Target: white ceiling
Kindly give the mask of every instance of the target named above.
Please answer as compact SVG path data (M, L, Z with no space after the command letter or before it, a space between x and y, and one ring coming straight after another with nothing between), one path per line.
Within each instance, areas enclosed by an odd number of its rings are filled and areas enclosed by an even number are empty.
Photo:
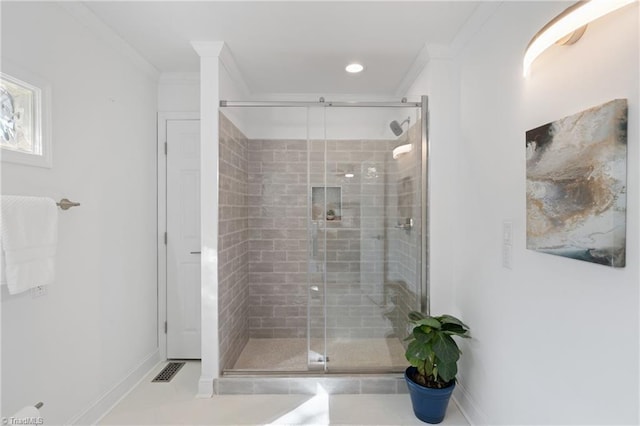
M477 8L478 1L423 1L405 2L397 1L357 2L339 1L254 2L234 1L90 1L84 3L94 14L161 72L196 72L199 67L199 58L191 46L190 41L225 41L251 94L268 93L293 93L346 94L395 96L426 43L444 45L451 43ZM357 75L348 75L344 70L345 65L353 60L365 65L365 71Z

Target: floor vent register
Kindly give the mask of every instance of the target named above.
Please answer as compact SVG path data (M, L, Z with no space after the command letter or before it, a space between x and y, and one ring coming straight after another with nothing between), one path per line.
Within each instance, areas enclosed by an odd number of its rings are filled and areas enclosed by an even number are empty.
M169 362L166 366L151 382L170 382L177 373L185 364L185 362Z

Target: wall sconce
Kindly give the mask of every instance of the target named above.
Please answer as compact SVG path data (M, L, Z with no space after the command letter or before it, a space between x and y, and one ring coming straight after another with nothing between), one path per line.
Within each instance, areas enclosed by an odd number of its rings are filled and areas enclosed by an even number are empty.
M529 43L525 51L523 63L523 74L527 78L532 63L547 49L554 44L568 45L577 42L584 33L586 29L587 24L618 9L635 2L637 0L587 0L578 2L565 10L546 24L541 30L536 33Z
M392 152L393 158L393 159L397 159L400 155L408 153L412 151L412 145L410 144L403 144L405 145L400 145L394 148Z

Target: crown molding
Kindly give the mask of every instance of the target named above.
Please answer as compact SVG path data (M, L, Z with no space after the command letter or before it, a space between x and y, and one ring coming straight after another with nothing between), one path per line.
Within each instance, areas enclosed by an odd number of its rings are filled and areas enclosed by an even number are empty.
M225 43L220 54L220 61L227 71L228 74L235 84L237 88L246 99L253 94L252 93L241 72L230 49L229 49Z
M457 56L460 51L469 43L486 23L490 17L494 15L499 7L501 7L504 1L490 1L488 2L480 2L476 7L474 11L461 28L451 43L450 48L452 57Z
M471 15L463 25L453 40L450 44L443 44L425 43L401 82L398 86L395 92L395 96L405 96L407 92L431 60L438 59L448 60L454 58L467 44L484 25L489 18L493 15L503 2L483 2L478 4Z
M223 41L192 41L191 45L201 58L206 57L217 57L222 65L226 70L230 77L244 96L249 97L251 92L228 46Z
M191 45L200 57L220 57L222 51L225 45L225 43L221 41L191 41Z
M430 59L428 44L426 42L420 51L417 55L409 69L398 86L395 91L395 96L400 97L405 96L407 92L422 72Z

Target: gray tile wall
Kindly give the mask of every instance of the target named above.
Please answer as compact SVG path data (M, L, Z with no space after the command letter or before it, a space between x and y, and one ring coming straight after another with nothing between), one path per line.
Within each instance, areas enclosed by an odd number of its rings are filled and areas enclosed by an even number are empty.
M307 333L307 193L307 142L303 140L250 140L249 145L248 179L249 185L248 210L249 216L249 333L251 337L265 338L272 337L305 337Z
M305 337L307 333L307 313L311 315L311 337L323 337L326 314L327 337L386 337L396 333L393 318L397 292L388 287L389 280L415 282L415 272L412 279L395 247L408 251L406 244L419 241L397 230L397 178L410 172L408 166L401 170L391 157L391 149L398 143L391 141L346 140L326 142L313 140L309 145L303 140L251 140L249 152L249 277L250 299L249 324L251 337ZM312 187L338 187L341 192L340 218L325 220L326 206L313 205L307 183ZM322 280L326 261L326 289ZM310 211L313 217L308 229L307 218ZM307 267L312 288L307 285ZM310 163L307 182L307 155ZM345 173L353 173L355 177L347 178ZM307 264L308 253L312 260ZM388 258L393 251L395 258Z
M220 369L231 368L249 338L248 327L249 293L248 281L249 255L249 223L247 202L248 198L248 140L236 126L222 114L220 114L219 163L219 250L218 254L220 359Z

